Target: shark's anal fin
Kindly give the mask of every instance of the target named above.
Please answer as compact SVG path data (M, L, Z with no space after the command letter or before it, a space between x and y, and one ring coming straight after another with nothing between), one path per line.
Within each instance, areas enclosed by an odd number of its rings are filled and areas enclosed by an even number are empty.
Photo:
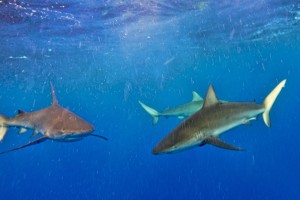
M257 116L256 116L254 117L253 117L249 119L244 120L243 124L248 125L252 125L251 122L251 120L257 120Z
M2 152L0 152L0 156L2 154L8 153L13 151L18 150L22 148L23 148L33 145L38 144L44 141L48 138L47 136L43 136L35 140L28 142L28 143L15 148L10 149Z
M39 131L35 130L34 131L30 137L30 138L34 137L39 134Z
M243 123L243 124L248 125L252 125L250 120L245 120Z
M239 147L236 147L224 142L224 141L221 140L217 137L210 136L208 137L204 140L205 143L213 145L217 147L226 149L231 150L243 151L243 149Z

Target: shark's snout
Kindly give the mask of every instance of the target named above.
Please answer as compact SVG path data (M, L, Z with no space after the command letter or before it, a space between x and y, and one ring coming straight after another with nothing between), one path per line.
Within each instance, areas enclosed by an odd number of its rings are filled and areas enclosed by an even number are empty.
M163 144L161 143L157 144L152 150L152 154L159 155L157 154L161 154L167 151L168 148Z
M152 150L152 154L155 154L156 155L160 153L161 151L156 147L155 146Z
M96 130L95 129L95 127L94 126L90 124L89 130L92 131Z
M89 124L87 124L85 128L84 126L84 130L83 128L82 132L90 133L94 131L95 129L93 125Z

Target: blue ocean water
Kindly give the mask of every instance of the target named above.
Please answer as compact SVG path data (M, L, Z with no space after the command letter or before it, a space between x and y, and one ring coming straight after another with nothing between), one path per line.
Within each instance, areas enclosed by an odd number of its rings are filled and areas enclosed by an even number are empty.
M300 27L300 1L266 0L175 1L171 0L103 1L80 0L44 1L30 0L26 1L0 0L0 113L9 117L15 116L17 110L34 111L52 104L49 81L53 83L59 103L94 125L96 133L108 137L108 142L90 136L81 141L69 143L49 141L0 156L0 199L186 199L300 199L299 123ZM254 101L261 103L267 94L283 79L288 79L271 112L271 128L267 128L260 117L249 126L242 125L223 134L222 139L229 143L247 149L242 152L224 150L208 145L169 155L151 155L151 149L181 122L177 118L160 119L157 125L153 126L151 117L138 105L138 99L160 110L189 102L194 90L204 97L210 82L214 85L218 98L230 101ZM18 135L18 128L10 128L0 147L0 152L31 141L31 132Z

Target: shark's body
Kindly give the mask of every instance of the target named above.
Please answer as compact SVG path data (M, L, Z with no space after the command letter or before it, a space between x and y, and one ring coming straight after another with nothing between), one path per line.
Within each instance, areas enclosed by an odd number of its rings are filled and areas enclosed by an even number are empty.
M16 148L2 152L0 154L6 153L15 150L31 145L39 143L48 139L62 141L75 141L80 140L84 137L90 135L96 136L98 135L91 134L94 130L94 127L90 124L75 114L64 108L59 105L56 98L54 90L51 83L52 97L53 101L51 106L45 108L37 111L32 112L28 112L20 111L15 117L9 118L0 115L0 141L2 141L9 127L20 127L20 133L24 133L28 129L34 129L33 136L41 133L43 136L26 144ZM98 136L103 138L107 139L101 136Z
M150 114L153 118L153 124L155 124L158 122L158 118L161 117L176 117L180 119L182 119L191 115L197 111L200 110L203 105L203 98L200 96L194 91L193 92L193 97L192 101L182 105L177 106L177 107L165 109L164 111L160 112L159 112L152 108L146 105L140 101L139 102L146 112Z
M284 87L286 80L283 80L266 98L263 104L232 102L220 102L217 98L214 90L212 86L209 87L203 107L198 111L180 124L164 138L161 142L157 144L153 150L153 154L168 153L179 151L195 146L201 146L205 144L211 144L223 148L233 150L242 150L238 147L235 147L220 140L219 137L222 133L235 127L242 124L249 124L251 120L256 119L256 116L263 113L263 119L267 126L270 126L269 112L273 104L281 90Z

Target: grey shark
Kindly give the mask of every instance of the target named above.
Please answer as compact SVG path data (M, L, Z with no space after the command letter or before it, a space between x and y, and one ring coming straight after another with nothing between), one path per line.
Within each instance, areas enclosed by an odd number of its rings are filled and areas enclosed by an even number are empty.
M160 142L156 145L152 151L153 154L172 153L196 146L202 146L206 144L210 144L222 148L232 150L242 150L242 148L233 146L221 140L219 137L222 133L235 127L242 124L249 124L251 120L254 120L260 114L262 114L265 124L270 127L269 113L274 103L282 88L285 86L286 80L284 80L279 83L265 99L263 104L259 104L247 102L220 102L217 98L213 86L210 85L202 108L181 123L173 130Z
M9 127L20 127L20 133L24 133L28 129L33 129L34 131L32 135L33 137L41 132L42 136L35 140L31 141L28 143L15 148L0 152L2 154L17 150L31 145L37 144L49 139L52 140L67 142L76 141L80 140L89 135L99 137L108 140L104 137L99 135L92 134L94 127L90 124L75 114L64 108L59 105L52 84L50 83L52 95L52 105L43 109L37 111L31 112L26 112L19 110L17 115L11 118L7 118L1 115L0 116L0 141L2 141Z
M158 121L159 117L177 117L180 119L182 119L191 115L200 109L203 105L203 98L198 94L194 91L191 93L193 94L193 98L192 101L182 105L177 106L177 107L166 109L164 111L160 112L146 105L140 101L139 102L139 103L147 113L151 115L153 118L153 124L156 124Z

